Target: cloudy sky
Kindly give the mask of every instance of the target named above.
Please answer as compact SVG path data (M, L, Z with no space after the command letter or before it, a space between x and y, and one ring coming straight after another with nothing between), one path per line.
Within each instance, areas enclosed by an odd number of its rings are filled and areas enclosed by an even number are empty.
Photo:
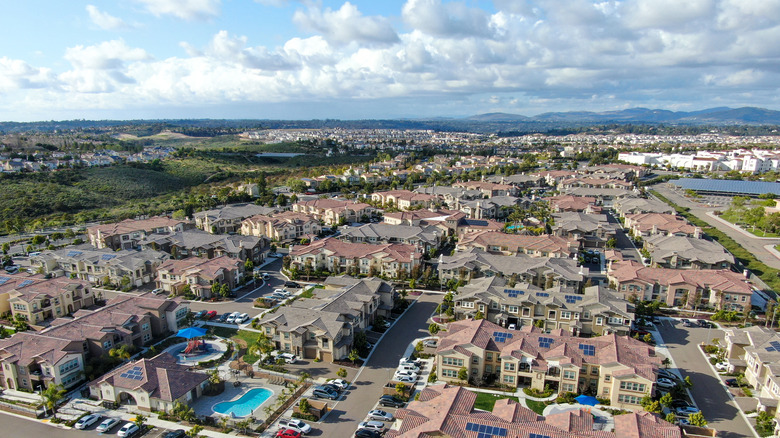
M0 120L191 118L364 118L462 116L497 111L528 115L551 111L610 110L641 106L674 110L695 110L718 106L757 106L780 110L780 0L348 0L115 0L26 0L5 2L0 21Z

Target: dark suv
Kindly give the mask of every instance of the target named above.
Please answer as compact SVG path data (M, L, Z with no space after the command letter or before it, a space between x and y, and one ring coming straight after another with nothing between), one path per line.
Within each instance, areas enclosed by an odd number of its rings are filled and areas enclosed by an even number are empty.
M381 406L387 407L402 408L406 403L390 395L384 395L380 397L379 402Z
M287 281L284 283L284 287L295 288L299 288L302 286L296 282L291 281Z

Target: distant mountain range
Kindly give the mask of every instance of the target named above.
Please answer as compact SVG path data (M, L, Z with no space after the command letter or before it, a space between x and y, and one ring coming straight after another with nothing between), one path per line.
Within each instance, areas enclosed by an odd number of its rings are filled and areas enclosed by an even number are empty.
M634 108L618 111L592 112L582 111L545 113L530 117L516 114L498 113L488 113L468 117L461 120L473 122L502 123L545 122L562 123L643 123L683 124L690 125L713 124L719 125L728 124L767 124L771 125L780 124L780 111L769 110L764 108L748 107L735 108L719 107L691 112L641 108Z

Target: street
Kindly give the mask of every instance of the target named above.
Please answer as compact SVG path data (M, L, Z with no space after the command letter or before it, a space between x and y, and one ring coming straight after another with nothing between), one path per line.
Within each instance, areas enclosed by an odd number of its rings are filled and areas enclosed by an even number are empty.
M386 334L380 343L374 347L374 352L344 400L339 401L334 410L330 412L323 423L316 425L322 432L322 436L331 437L347 437L352 436L359 422L363 421L369 410L373 409L382 393L382 387L391 379L400 359L413 339L428 336L428 325L427 321L442 298L438 295L424 294L418 300L407 312ZM380 408L391 412L395 410L387 408Z
M695 402L708 422L708 426L718 430L718 437L732 438L753 436L752 427L748 425L739 412L734 401L729 397L727 388L723 385L723 378L713 371L708 362L700 352L698 345L703 342L707 342L714 338L719 338L723 345L723 331L714 328L708 329L697 327L683 327L679 321L668 318L662 318L661 323L656 325L675 364L683 377L690 376L693 386L690 390Z

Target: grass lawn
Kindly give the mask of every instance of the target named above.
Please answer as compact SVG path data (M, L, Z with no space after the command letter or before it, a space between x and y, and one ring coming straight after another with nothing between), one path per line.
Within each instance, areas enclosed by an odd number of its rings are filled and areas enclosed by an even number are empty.
M224 327L214 327L210 329L213 330L213 334L220 337L227 338L231 338L236 335L238 331L237 329L233 329Z
M528 407L530 409L537 413L537 414L542 415L545 408L550 404L552 404L550 402L542 401L538 401L527 399L526 400L526 404Z
M314 288L310 288L305 290L298 296L301 298L313 298L314 294L313 292Z
M249 345L255 344L262 333L250 331L244 330L240 330L232 337L234 338L243 340Z
M487 411L492 411L495 404L497 400L506 399L510 399L518 401L518 397L498 395L480 392L475 392L477 396L474 408Z

